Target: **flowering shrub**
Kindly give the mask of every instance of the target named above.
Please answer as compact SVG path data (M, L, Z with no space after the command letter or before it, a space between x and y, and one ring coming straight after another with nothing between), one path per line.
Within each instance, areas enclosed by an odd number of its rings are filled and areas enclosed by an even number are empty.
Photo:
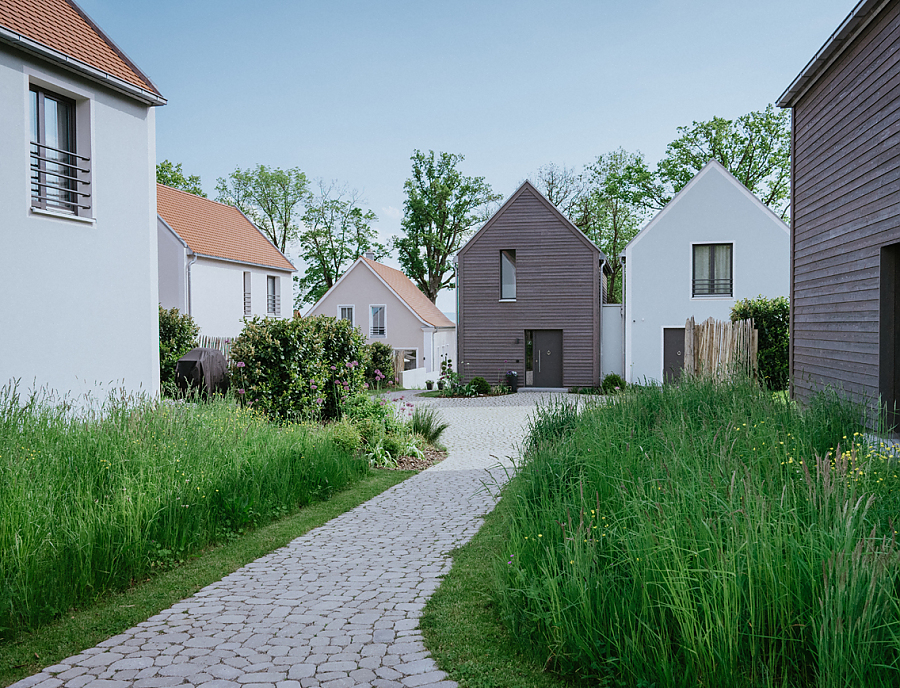
M159 311L160 380L163 388L174 383L176 365L179 358L196 346L199 329L192 317L188 314L181 314L177 308L165 309L160 306Z
M391 346L382 342L375 342L365 346L365 372L366 382L373 388L385 385L385 380L393 380L395 375L394 366L394 352Z
M279 421L295 422L314 418L326 420L341 417L341 405L364 388L364 368L359 359L364 343L363 336L346 321L324 316L306 318L274 319L255 317L247 321L243 331L235 341L231 353L232 384L243 404L256 408Z

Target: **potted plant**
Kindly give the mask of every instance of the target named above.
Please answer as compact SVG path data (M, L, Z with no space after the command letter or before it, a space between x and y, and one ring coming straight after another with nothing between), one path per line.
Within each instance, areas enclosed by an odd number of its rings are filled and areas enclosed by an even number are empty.
M516 393L518 388L518 375L517 371L513 370L508 370L506 373L506 384L510 389L512 393Z
M425 384L428 391L432 390L434 385L434 381L429 379L425 381Z
M444 381L443 379L439 379L437 383L438 389L439 390L443 390L445 385Z

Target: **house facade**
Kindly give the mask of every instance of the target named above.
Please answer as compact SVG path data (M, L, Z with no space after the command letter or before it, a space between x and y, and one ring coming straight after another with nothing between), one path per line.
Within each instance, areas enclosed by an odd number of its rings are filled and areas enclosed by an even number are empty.
M367 343L382 342L391 346L403 361L403 386L411 388L423 388L425 379L437 380L442 361L456 358L456 326L400 271L377 262L371 253L357 260L322 298L307 311L305 317L322 315L348 320L364 334Z
M793 395L806 403L816 391L829 387L841 390L877 410L879 397L890 411L900 402L900 229L900 158L896 155L900 133L900 92L894 86L900 67L900 3L865 0L859 3L777 102L779 106L793 109L792 199L791 372Z
M736 301L746 298L787 296L789 292L790 258L788 226L717 161L710 161L628 244L622 254L625 270L625 378L630 384L679 378L684 365L684 322L692 315L698 323L707 319L727 320Z
M260 316L282 318L292 316L292 273L297 270L278 248L244 215L236 208L160 184L157 188L157 221L159 301L164 308L176 308L191 315L204 335L231 338L240 334L245 317Z
M0 5L0 233L3 239L0 267L5 283L0 309L0 386L17 379L21 388L45 388L61 395L78 396L89 391L102 398L113 387L136 393L159 393L155 170L155 108L166 102L154 85L71 0L4 0Z
M458 367L465 382L479 375L495 385L509 369L517 372L520 385L540 387L591 386L601 382L601 304L605 302L606 256L527 180L461 249L457 257L458 338Z

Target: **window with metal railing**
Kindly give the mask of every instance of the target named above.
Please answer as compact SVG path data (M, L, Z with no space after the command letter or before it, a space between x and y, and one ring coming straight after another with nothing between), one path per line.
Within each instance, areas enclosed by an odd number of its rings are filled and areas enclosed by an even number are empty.
M267 314L273 316L280 316L280 295L278 292L278 279L273 276L268 276L267 281Z
M733 296L733 244L694 244L693 249L693 268L692 297L717 296Z
M386 336L386 305L370 305L370 337L382 337Z
M243 274L243 308L244 316L252 316L251 279L251 273L246 270Z
M76 153L76 133L75 102L69 99L33 85L30 89L31 121L30 163L32 207L77 215L91 208L91 177L90 158Z

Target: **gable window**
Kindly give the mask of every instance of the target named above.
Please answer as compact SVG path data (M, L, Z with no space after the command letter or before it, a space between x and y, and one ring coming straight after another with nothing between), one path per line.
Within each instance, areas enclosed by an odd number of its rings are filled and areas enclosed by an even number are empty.
M272 276L267 276L267 315L274 316L280 316L280 305L279 282L279 278Z
M693 279L692 296L733 296L733 244L727 244L697 244L693 246Z
M351 327L354 326L354 305L338 305L338 320L346 320L350 322Z
M243 272L243 311L245 316L252 316L251 284L251 272Z
M516 250L502 250L500 253L500 276L501 274L500 297L501 300L516 300Z
M76 154L75 101L37 86L31 86L29 95L30 101L31 139L30 163L32 207L75 215L90 208L90 158Z
M370 305L370 337L382 337L386 336L386 305Z

